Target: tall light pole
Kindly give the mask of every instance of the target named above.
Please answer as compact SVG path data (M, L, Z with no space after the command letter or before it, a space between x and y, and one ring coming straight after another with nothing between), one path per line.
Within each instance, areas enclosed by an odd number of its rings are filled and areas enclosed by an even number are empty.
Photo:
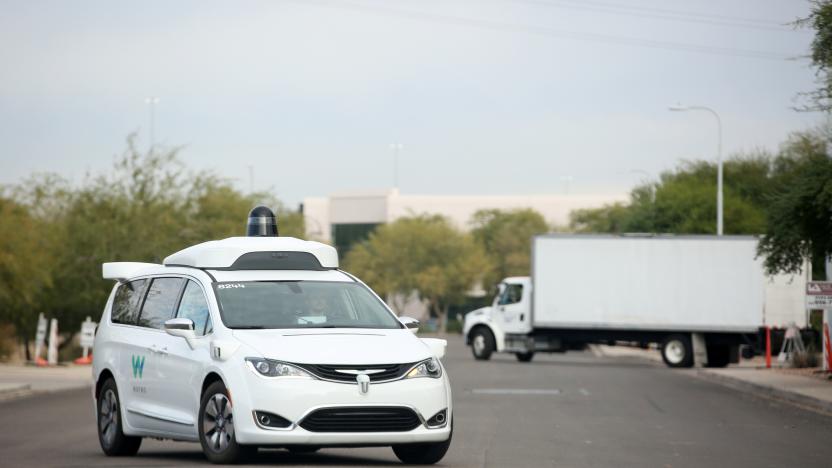
M715 110L705 106L685 106L677 104L669 107L669 111L704 111L709 113L716 119L718 135L717 142L718 176L717 174L717 235L723 236L723 171L722 148L722 127L721 118Z
M150 96L145 98L145 103L149 105L149 121L150 119L149 128L149 142L151 151L155 143L154 134L154 130L155 107L158 103L160 99L157 97Z
M388 146L394 153L394 188L398 189L398 168L399 152L403 149L404 145L401 143L392 143Z

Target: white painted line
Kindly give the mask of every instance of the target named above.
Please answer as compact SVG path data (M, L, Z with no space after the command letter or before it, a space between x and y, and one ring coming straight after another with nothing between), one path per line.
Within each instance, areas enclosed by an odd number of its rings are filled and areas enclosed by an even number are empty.
M587 390L583 388L580 388L579 391L580 394L584 396L589 396L590 394L591 393Z
M523 389L501 388L485 388L481 389L474 389L470 391L475 394L498 395L558 395L562 393L559 389Z

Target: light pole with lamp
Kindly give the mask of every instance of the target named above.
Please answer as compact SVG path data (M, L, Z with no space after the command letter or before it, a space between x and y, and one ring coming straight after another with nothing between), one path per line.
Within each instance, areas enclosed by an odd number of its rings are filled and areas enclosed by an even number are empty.
M670 111L694 111L696 110L708 112L716 118L718 134L717 151L718 166L717 185L717 235L723 236L723 171L722 148L722 125L720 117L716 111L706 106L686 106L679 104L668 107Z

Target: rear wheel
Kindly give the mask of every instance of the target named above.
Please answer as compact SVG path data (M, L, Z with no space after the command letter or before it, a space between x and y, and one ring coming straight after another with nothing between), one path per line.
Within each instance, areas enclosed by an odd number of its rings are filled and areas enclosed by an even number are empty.
M206 458L213 463L229 464L242 462L256 454L257 446L240 445L236 441L234 427L234 415L231 401L225 385L221 382L215 382L207 388L202 397L199 412L199 439Z
M98 429L99 442L104 453L109 456L131 456L136 454L139 449L142 440L140 437L128 436L123 433L123 429L120 408L120 400L115 382L112 378L108 378L103 385L97 397Z
M476 360L488 360L495 349L495 340L491 331L484 327L480 326L471 332L471 349Z
M533 352L517 352L519 353L515 353L517 360L521 362L529 362L532 360L535 353Z
M403 463L410 464L434 464L440 461L448 451L451 443L453 431L453 424L447 441L428 443L407 444L393 445L392 448L395 454Z
M731 357L731 345L712 345L707 347L707 359L708 357L707 367L725 367L730 363Z
M663 341L661 351L663 360L669 367L682 368L691 367L693 364L693 353L691 340L689 335L681 334L675 334L669 336Z

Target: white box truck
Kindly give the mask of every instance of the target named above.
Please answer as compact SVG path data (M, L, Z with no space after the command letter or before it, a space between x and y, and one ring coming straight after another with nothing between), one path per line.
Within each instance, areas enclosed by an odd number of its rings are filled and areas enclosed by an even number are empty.
M509 277L502 281L492 305L466 314L463 331L476 359L488 359L493 352L515 353L519 361L530 361L535 352L558 352L592 343L623 341L661 344L662 359L671 367L690 367L696 362L719 367L738 361L740 344L758 345L767 312L781 321L805 323L803 310L766 310L766 297L777 297L777 304L798 304L806 281L801 275L776 281L765 276L761 259L756 256L757 239L749 236L687 236L550 234L534 237L532 244L532 277ZM766 288L776 288L774 295Z

